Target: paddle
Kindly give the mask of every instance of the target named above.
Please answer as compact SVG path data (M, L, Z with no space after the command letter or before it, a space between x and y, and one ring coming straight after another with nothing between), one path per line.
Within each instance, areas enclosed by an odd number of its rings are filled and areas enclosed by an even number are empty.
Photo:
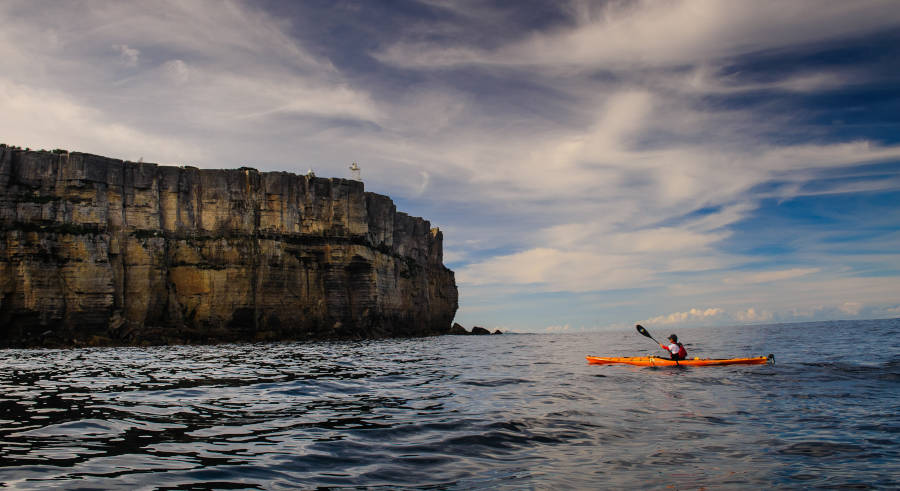
M652 340L658 344L656 345L660 345L662 344L657 341L656 341L644 327L638 324L635 326L638 332L644 336L649 338Z
M647 330L642 326L638 324L636 326L637 331L642 335L649 338L654 341L657 345L662 346L658 341L653 338ZM675 360L676 365L678 365L678 360Z

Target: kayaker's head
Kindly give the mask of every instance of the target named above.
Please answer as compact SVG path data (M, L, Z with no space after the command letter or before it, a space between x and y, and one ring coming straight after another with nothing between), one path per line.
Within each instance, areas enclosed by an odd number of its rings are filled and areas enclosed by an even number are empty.
M676 343L678 342L678 339L676 334L671 334L668 338L669 341Z

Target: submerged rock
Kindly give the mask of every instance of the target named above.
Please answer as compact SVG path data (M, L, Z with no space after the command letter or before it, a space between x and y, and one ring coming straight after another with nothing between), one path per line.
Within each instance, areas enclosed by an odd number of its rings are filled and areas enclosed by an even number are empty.
M458 295L453 272L442 265L442 233L425 220L398 211L390 198L364 191L363 182L250 169L214 170L129 162L82 153L28 151L0 145L0 346L56 346L377 337L446 334L456 311Z

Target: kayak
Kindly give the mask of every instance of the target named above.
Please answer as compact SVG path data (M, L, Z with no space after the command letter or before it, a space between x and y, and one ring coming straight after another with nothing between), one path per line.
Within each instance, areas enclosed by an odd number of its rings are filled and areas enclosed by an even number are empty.
M613 364L625 364L637 366L708 366L735 365L754 365L770 363L774 363L774 355L769 355L768 357L764 356L745 358L717 359L703 359L697 358L674 361L670 359L652 356L648 357L605 357L587 356L586 358L589 364L596 364L600 365Z

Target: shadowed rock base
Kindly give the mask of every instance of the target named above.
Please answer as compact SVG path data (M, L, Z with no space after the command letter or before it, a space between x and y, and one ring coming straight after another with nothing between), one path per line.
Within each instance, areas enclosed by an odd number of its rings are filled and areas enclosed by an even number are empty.
M301 176L280 172L261 173L253 169L213 170L128 162L80 153L26 151L0 145L0 346L11 347L230 342L435 335L448 333L458 305L454 273L442 265L442 234L425 220L400 213L388 197L365 192L362 182Z

